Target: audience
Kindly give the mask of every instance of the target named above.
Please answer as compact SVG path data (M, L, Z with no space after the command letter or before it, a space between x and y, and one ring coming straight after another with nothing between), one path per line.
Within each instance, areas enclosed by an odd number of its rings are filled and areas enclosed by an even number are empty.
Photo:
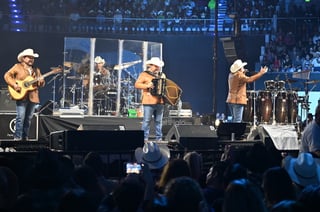
M319 159L317 159L313 158L312 154L303 152L299 154L297 158L293 157L290 155L286 156L283 160L283 164L282 164L284 168L288 173L295 186L297 196L306 186L313 185L319 185L320 183L320 168Z
M225 191L225 193L223 207L222 211L225 212L243 211L250 212L267 212L267 209L263 201L263 195L260 189L255 184L251 183L248 179L243 178L241 179L237 179L230 182Z
M280 167L273 167L266 170L263 175L263 179L262 186L264 193L265 202L266 206L270 209L275 205L280 202L284 200L296 200L295 189L293 185L292 181L289 175L286 171L286 170Z

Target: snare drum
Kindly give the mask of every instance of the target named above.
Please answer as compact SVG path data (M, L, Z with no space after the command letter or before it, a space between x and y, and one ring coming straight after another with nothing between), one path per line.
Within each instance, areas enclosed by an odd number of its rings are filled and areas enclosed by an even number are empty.
M297 92L293 91L289 91L291 92L288 92L288 123L293 124L295 124L297 121L298 105L298 96Z
M277 123L284 124L287 122L288 109L287 98L287 92L285 91L281 91L277 93L276 100L275 117Z
M270 90L275 90L276 88L276 82L273 80L268 80L264 82L265 86L265 89L269 91Z
M253 122L254 120L254 102L256 98L256 92L253 90L249 90L246 92L247 98L247 104L244 106L243 119L244 122Z
M101 85L102 83L102 79L101 74L94 74L93 82L95 86Z
M262 123L269 123L272 115L272 105L273 107L272 100L272 95L270 91L259 91L258 98L257 116L257 120Z

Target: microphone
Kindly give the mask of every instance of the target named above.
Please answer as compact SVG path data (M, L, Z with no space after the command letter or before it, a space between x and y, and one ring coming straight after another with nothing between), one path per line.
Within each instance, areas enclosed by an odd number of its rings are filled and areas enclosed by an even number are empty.
M248 69L243 69L245 70L242 72L246 73L250 71Z

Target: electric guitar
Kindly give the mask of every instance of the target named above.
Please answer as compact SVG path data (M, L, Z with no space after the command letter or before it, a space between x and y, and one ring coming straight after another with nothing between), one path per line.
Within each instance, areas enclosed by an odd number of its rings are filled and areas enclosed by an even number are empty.
M43 79L48 76L58 73L62 71L62 67L58 66L60 67L55 68L38 78L33 78L32 76L28 76L23 80L16 80L16 84L22 89L20 91L16 91L12 86L8 86L8 90L10 95L11 95L12 99L16 100L20 100L24 98L28 91L31 91L36 89L37 87L34 83L38 82L39 80Z

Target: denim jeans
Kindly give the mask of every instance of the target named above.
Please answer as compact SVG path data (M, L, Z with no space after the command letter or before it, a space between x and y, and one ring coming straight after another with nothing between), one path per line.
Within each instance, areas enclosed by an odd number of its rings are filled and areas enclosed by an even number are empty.
M238 122L238 123L242 122L242 118L244 109L244 105L238 104L230 104L229 102L228 106L229 104L229 109L231 113L232 117L232 122Z
M143 105L144 112L143 110L143 112L144 114L142 126L142 130L144 131L144 139L146 142L149 138L150 130L150 126L152 119L152 117L153 115L155 126L156 140L161 140L162 138L162 122L164 109L164 105L162 104L156 104L154 105Z
M36 104L27 100L19 100L17 101L16 102L16 110L17 114L16 118L15 131L14 138L17 139L27 138L29 134L30 127L32 118L35 110Z

